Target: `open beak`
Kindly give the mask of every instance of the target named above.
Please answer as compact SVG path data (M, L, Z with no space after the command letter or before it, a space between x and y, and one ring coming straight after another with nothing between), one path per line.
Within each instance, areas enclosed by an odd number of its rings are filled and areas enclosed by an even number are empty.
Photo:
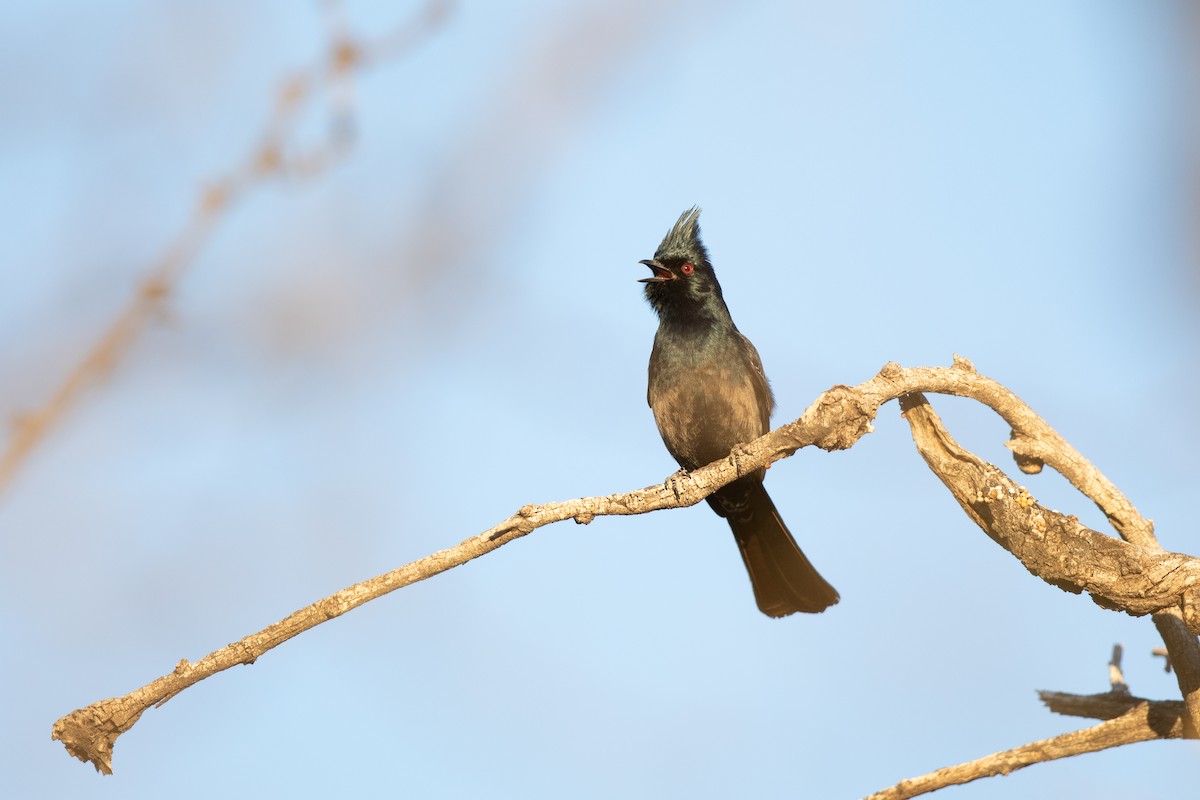
M653 276L647 278L639 279L639 282L648 283L654 283L672 280L676 277L674 274L657 260L642 260L638 263L648 266L654 272Z

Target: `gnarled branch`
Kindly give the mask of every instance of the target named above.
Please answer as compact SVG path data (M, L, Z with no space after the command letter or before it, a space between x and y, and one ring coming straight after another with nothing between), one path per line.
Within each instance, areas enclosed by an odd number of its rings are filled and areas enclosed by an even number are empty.
M134 725L148 707L160 704L201 680L238 664L249 664L286 640L378 597L470 561L546 525L570 519L585 525L597 516L634 514L693 505L730 482L812 445L828 450L848 449L870 431L879 408L888 401L904 397L903 406L919 450L973 520L1036 575L1071 592L1088 592L1099 605L1137 615L1153 613L1174 615L1176 636L1166 642L1182 683L1199 680L1187 650L1195 647L1200 618L1196 611L1200 562L1190 556L1163 552L1154 539L1152 527L1111 483L1008 390L976 372L967 360L956 357L954 367L904 369L890 362L873 378L855 387L836 386L823 393L800 417L700 470L673 475L664 484L635 491L524 507L494 527L456 545L340 591L194 663L183 660L170 673L125 696L103 700L69 714L55 723L52 734L71 754L109 774L115 739ZM998 411L1014 429L1011 446L1027 472L1045 463L1060 471L1098 505L1129 542L1090 531L1073 518L1043 509L999 470L958 447L920 395L923 391L970 397ZM1009 751L998 769L1003 772L1040 760L1100 749L1137 727L1138 708L1095 728Z

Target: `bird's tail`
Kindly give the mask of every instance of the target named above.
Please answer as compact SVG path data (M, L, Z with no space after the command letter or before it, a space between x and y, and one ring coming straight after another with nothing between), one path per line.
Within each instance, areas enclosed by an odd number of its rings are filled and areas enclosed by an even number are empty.
M730 492L734 496L715 498L722 502L718 512L726 517L736 539L751 581L758 606L763 613L772 617L782 617L796 612L819 613L839 601L839 594L816 570L801 550L788 530L763 485L758 481L738 482L717 493Z

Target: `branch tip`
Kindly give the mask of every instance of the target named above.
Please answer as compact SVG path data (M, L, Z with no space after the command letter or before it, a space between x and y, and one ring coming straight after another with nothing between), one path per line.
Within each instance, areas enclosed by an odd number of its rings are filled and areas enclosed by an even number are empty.
M1112 655L1108 664L1109 672L1109 678L1111 690L1114 693L1127 695L1131 693L1129 687L1124 678L1121 664L1123 653L1123 646L1118 643L1113 645Z

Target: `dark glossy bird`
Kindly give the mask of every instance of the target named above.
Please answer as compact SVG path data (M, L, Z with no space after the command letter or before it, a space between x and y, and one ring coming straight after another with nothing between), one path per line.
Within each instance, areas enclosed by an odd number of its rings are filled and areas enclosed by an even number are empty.
M647 300L660 319L650 359L647 398L666 448L684 470L693 470L727 456L736 446L748 443L768 432L774 399L756 349L734 324L700 234L697 207L685 212L663 240L652 259L640 261L654 272L643 280ZM728 521L747 569L760 611L773 618L799 612L819 613L840 599L835 589L821 577L797 545L763 486L764 469L735 480L706 499L715 512Z

